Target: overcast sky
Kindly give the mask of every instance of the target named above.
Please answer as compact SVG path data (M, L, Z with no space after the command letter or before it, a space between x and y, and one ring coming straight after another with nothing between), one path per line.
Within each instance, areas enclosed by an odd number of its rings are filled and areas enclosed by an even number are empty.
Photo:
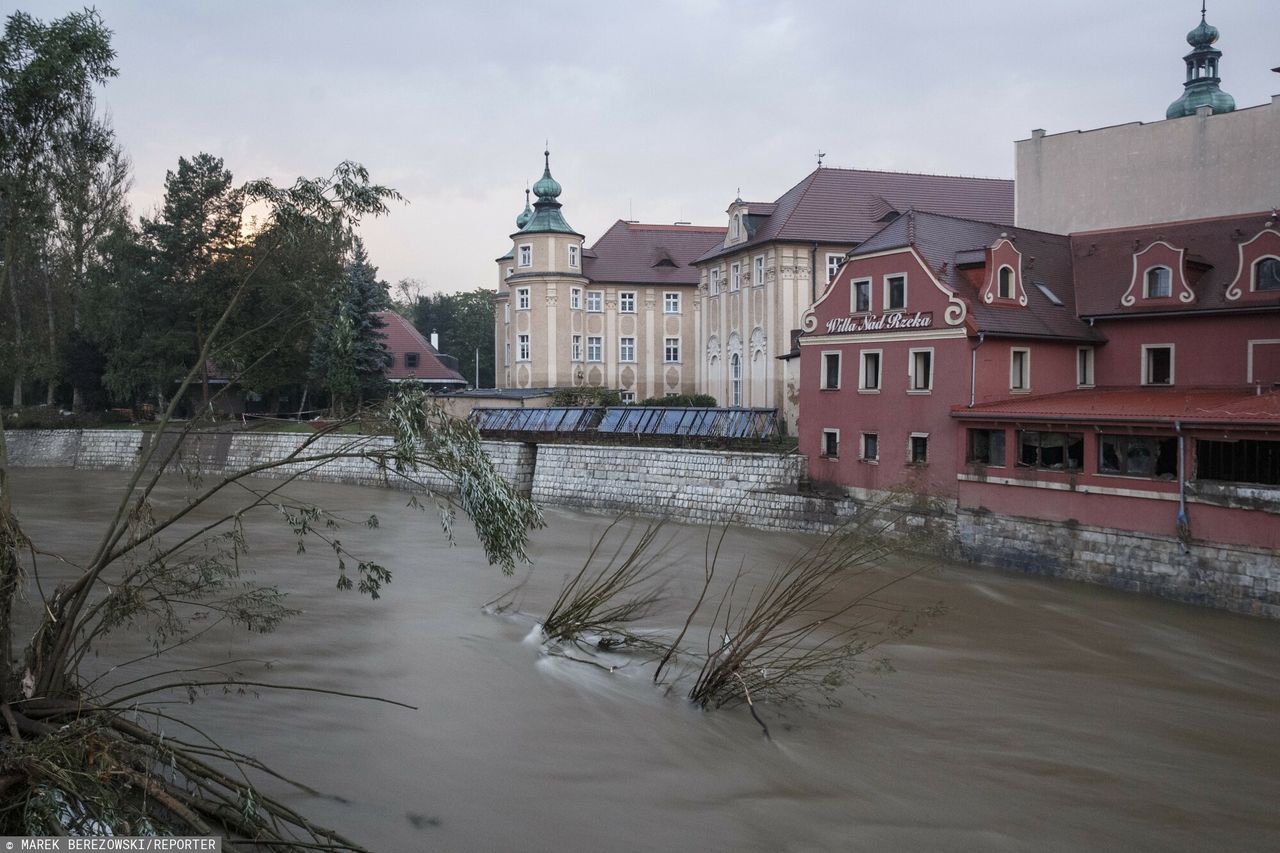
M507 251L525 187L541 175L543 142L549 140L566 219L592 243L616 218L719 225L739 188L744 199L771 201L810 172L821 149L827 165L1012 178L1014 142L1039 127L1054 132L1157 119L1182 90L1186 33L1200 21L1197 0L901 0L893 2L768 2L705 0L630 2L343 2L103 0L96 5L113 31L120 73L101 95L134 165L134 212L149 214L162 198L164 175L183 156L205 151L223 158L238 180L325 174L343 158L363 162L375 180L401 190L409 203L362 229L373 260L386 280L418 279L427 291L494 287L497 257ZM1243 107L1264 103L1280 90L1278 0L1212 0L1207 19L1221 30L1223 88ZM19 1L19 7L47 21L82 6L81 2Z

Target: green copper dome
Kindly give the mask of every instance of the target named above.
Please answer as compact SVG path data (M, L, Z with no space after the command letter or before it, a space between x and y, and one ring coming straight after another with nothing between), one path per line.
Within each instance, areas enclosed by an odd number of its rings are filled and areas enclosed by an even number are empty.
M1205 20L1206 11L1202 3L1202 16L1200 24L1187 35L1187 40L1193 49L1183 58L1186 65L1186 79L1182 96L1167 108L1166 119L1195 115L1200 107L1209 107L1213 114L1232 112L1235 108L1234 98L1220 89L1219 64L1223 53L1213 46L1219 36L1219 31Z
M529 198L529 190L525 189L526 201L523 211L517 216L516 220L517 228L522 229L526 226L533 215L533 211L530 205Z
M545 199L555 200L562 191L562 187L551 175L549 167L549 150L544 152L545 161L544 174L533 186L533 192L540 200Z
M1186 38L1187 42L1193 47L1209 46L1215 43L1219 37L1219 32L1217 28L1208 24L1202 15L1202 20L1196 28L1189 32Z
M551 232L577 234L564 218L560 210L562 206L558 199L562 189L561 185L551 176L549 164L549 151L544 151L545 158L544 175L532 186L532 192L538 199L533 205L532 215L520 227L521 233Z

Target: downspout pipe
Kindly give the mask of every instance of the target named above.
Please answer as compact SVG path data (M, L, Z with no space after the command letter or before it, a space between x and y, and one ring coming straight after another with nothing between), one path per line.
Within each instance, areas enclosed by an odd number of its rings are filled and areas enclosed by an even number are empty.
M810 266L811 272L811 304L816 303L818 295L817 292L816 259L818 247L818 242L813 242L811 250L811 262Z
M977 344L971 350L971 390L968 408L973 408L975 404L976 390L976 352L981 347L985 340L985 332L979 332Z
M1177 437L1179 505L1177 517L1177 531L1184 553L1190 553L1186 543L1190 540L1191 531L1186 506L1185 446L1185 437L1182 431L1180 420L1175 420L1174 425Z

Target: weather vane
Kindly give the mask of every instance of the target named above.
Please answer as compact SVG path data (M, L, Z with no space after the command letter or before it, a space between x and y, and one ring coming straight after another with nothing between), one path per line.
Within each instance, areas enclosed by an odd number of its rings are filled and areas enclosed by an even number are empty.
M816 154L817 160L817 164L818 168L821 168L823 164L823 158L827 155L819 149Z

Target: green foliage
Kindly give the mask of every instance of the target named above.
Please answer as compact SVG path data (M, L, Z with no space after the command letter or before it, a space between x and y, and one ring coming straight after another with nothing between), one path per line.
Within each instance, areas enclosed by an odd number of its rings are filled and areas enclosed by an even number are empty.
M636 405L652 407L669 407L684 408L688 407L705 408L714 408L718 403L713 396L706 394L679 394L659 397L652 397L641 401Z
M621 394L617 390L599 387L580 387L576 388L559 388L552 393L552 406L563 407L583 406L612 407L622 405Z
M418 297L397 306L400 313L409 318L417 330L429 340L433 331L438 332L440 351L458 359L462 375L474 381L474 358L479 352L479 387L490 388L495 384L493 291L481 288L470 292L450 293L437 293ZM410 283L402 281L401 288L407 291Z
M343 277L336 282L329 295L326 320L316 334L312 348L310 368L311 377L328 392L331 406L338 416L365 400L381 396L386 390L385 369L391 365L391 356L385 346L381 330L386 324L377 314L390 306L387 284L377 279L377 269L370 264L362 241L356 238Z
M20 409L5 411L4 426L7 430L91 429L113 424L131 423L131 418L125 415L109 411L88 411L65 415L58 407L42 406L33 406Z

